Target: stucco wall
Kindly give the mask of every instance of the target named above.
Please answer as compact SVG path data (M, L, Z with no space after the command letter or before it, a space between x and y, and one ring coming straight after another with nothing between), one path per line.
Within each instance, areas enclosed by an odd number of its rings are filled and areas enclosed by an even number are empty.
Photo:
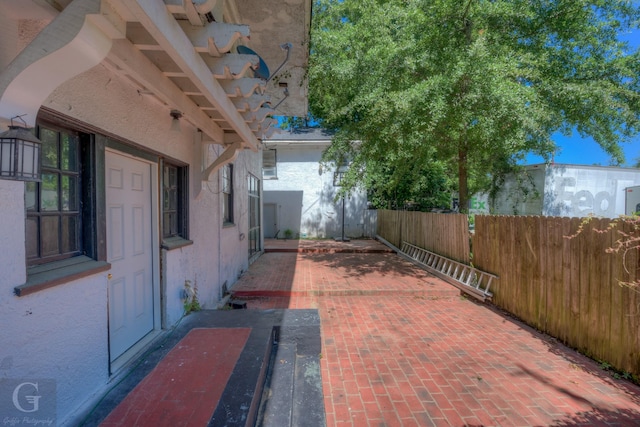
M17 29L18 23L5 14L0 14L0 69L1 69L7 66L15 56L17 52L18 40L18 33Z
M342 233L342 200L333 201L338 190L333 184L333 170L320 170L320 162L324 146L310 145L304 147L277 147L277 180L263 180L264 195L263 204L276 204L277 227L280 231L278 237L282 237L285 230L290 229L294 234L298 233L303 237L325 238L340 237ZM367 218L366 195L360 191L356 191L349 197L345 198L344 221L345 236L353 238L365 236L365 223Z
M0 219L0 248L2 248L0 259L0 292L0 304L5 303L7 295L11 295L16 284L22 283L26 280L25 263L25 230L24 207L24 182L0 180Z
M191 245L169 251L162 250L164 278L161 287L165 294L163 312L164 326L171 327L183 314L182 290L186 280L197 286L200 302L204 308L215 308L221 295L221 285L226 281L229 287L236 281L239 274L248 268L248 242L246 238L248 228L246 182L248 172L259 176L260 154L244 150L235 161L235 225L222 229L220 209L221 197L218 171L212 174L209 182L200 181L203 160L201 143L197 142L196 130L182 119L180 133L169 132L171 121L168 107L145 95L138 93L136 88L103 66L98 66L63 84L45 101L45 106L135 143L141 148L189 164L190 174L189 220ZM78 408L86 407L106 389L109 375L107 317L107 272L99 274L22 297L13 296L13 287L24 283L26 279L24 243L24 183L0 180L0 214L3 219L0 228L0 324L0 378L53 378L57 384L58 419L64 421L76 416ZM211 162L221 151L220 146L212 146L204 162Z
M23 379L52 379L56 381L57 414L63 415L71 412L104 385L108 376L106 291L106 275L98 275L88 279L74 282L19 298L13 294L14 286L24 283L26 276L25 264L24 195L24 183L0 180L0 215L3 219L0 226L0 308L0 378Z

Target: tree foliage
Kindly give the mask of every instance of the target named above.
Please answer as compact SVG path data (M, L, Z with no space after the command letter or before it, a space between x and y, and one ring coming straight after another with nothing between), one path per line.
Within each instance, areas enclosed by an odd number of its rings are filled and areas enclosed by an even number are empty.
M470 194L488 189L493 179L506 173L529 152L549 158L555 147L550 135L558 131L569 134L574 128L582 136L591 136L617 161L624 160L620 144L638 133L640 125L640 54L619 39L619 35L639 25L640 9L630 1L618 0L317 0L314 5L310 66L310 111L323 127L337 131L333 146L326 154L327 161L347 157L353 162L347 177L347 184L370 183L375 179L367 176L382 168L392 182L400 182L409 170L442 171L457 180L461 206L465 206Z
M368 200L375 209L395 209L428 211L436 208L445 209L451 208L451 194L453 186L447 174L445 165L441 162L432 159L417 163L410 158L399 158L394 162L384 161L368 162L364 185L368 190Z

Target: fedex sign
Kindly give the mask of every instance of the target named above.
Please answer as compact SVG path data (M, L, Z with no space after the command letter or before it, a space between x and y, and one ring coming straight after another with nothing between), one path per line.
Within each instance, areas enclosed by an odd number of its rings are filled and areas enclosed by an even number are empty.
M469 203L469 213L474 214L489 214L489 210L488 195L486 194L476 194L470 198Z
M616 216L615 210L616 202L616 194L603 189L585 188L580 189L576 188L576 177L564 177L557 179L555 188L557 206L550 206L552 213L556 215L567 215L581 217L592 214L593 215L605 217L612 217ZM615 189L615 182L613 182L614 187Z

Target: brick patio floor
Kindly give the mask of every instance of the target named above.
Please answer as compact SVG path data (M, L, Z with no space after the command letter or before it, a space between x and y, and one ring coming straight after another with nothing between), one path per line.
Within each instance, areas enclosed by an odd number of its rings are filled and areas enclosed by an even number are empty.
M284 253L264 253L233 288L233 292L247 301L249 309L288 308L318 308L321 317L322 349L321 368L328 426L640 426L640 388L623 380L616 380L592 361L487 305L461 297L457 289L390 253L325 252L327 246L344 244L336 243L303 243L318 249ZM368 240L365 245L380 245Z

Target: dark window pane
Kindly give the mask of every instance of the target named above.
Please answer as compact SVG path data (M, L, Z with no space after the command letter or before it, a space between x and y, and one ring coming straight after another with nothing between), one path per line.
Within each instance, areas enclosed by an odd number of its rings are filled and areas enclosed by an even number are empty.
M170 225L170 214L164 211L163 216L163 237L169 237L171 236L169 223Z
M66 216L62 218L62 229L61 233L62 247L62 253L67 253L74 252L78 250L78 219L74 216Z
M174 188L169 191L169 209L172 210L176 210L178 207L178 203L177 190Z
M29 182L25 182L25 207L27 211L37 211L37 182L27 181Z
M179 224L178 206L179 202L178 198L180 189L178 185L178 167L170 165L165 165L163 169L163 180L162 184L163 188L163 237L169 237L174 236L179 234L178 224Z
M69 171L78 171L78 166L79 164L78 159L79 145L78 137L64 133L61 133L61 169Z
M224 193L223 198L223 221L228 222L229 222L230 218L229 213L229 195Z
M62 211L77 211L79 206L78 199L78 178L74 176L61 176L61 191L62 207Z
M27 259L32 259L38 257L38 217L29 217L26 221L26 255Z
M259 179L249 174L249 216L249 255L251 256L260 251L260 244L259 240L260 234L260 198L259 189L260 183Z
M177 185L177 167L170 167L169 170L169 185L170 187L175 188Z
M162 192L163 198L162 202L163 216L163 237L170 237L179 236L187 238L187 211L185 206L187 194L187 168L166 164L163 166L162 179Z
M58 176L57 174L42 174L41 191L41 211L58 211L59 207Z
M173 212L165 212L163 216L164 227L164 231L163 233L164 237L169 237L174 236L178 234L178 217L177 213Z
M49 129L41 128L40 131L40 139L42 143L42 166L47 167L58 168L58 133Z
M81 188L84 184L81 173L81 154L82 148L80 136L72 132L57 131L39 126L39 137L42 142L42 173L41 182L37 183L30 182L25 184L25 207L27 211L26 226L26 246L28 263L30 266L53 260L61 259L61 255L69 257L83 253L82 216L91 210L91 206L87 205L88 211L83 212Z
M178 232L178 217L177 213L172 213L171 215L170 213L170 217L171 231L170 229L171 235L176 235Z
M59 240L59 216L43 216L41 219L41 257L56 255L60 253Z
M170 191L166 188L164 188L163 193L163 210L165 210L169 209L170 203Z

